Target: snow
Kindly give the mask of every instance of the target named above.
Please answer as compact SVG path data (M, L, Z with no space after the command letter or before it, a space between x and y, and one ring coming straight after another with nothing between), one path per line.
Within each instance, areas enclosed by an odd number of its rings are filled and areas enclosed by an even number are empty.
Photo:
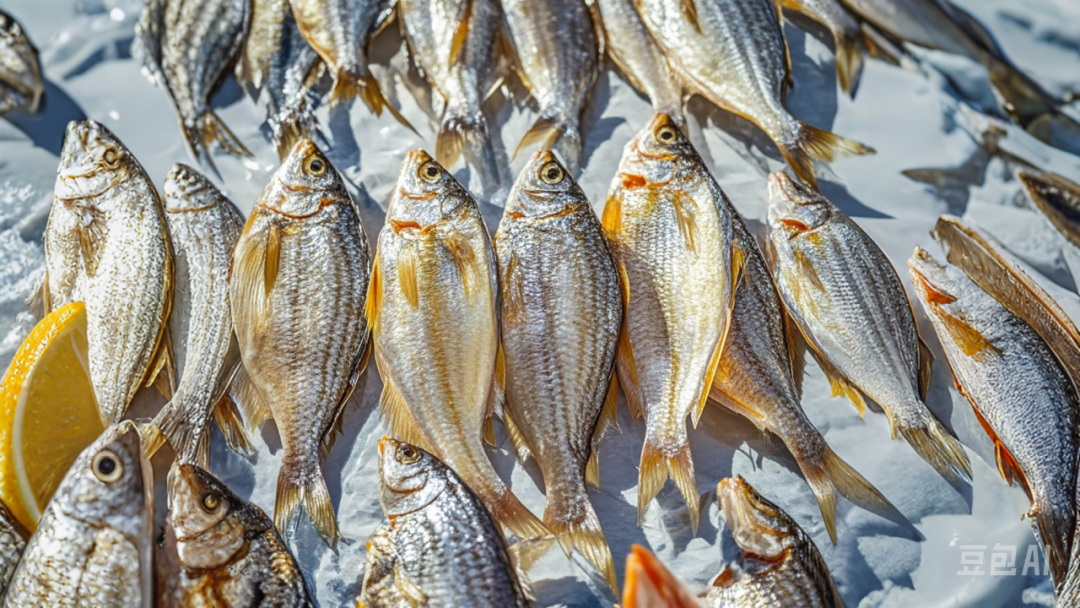
M836 452L876 485L921 531L926 540L915 542L898 526L840 500L837 546L830 544L812 494L783 444L729 413L710 413L690 436L700 491L706 497L701 529L693 536L685 506L671 484L647 510L642 527L636 527L637 468L644 428L620 410L621 431L603 442L600 458L602 487L591 493L620 573L631 543L648 544L688 585L705 586L734 551L711 496L719 479L738 473L794 517L815 538L849 606L982 606L1051 605L1052 592L1039 554L1024 568L1034 538L1022 516L1029 504L1021 489L1008 487L995 470L992 447L964 399L955 391L931 326L919 310L920 325L937 358L928 404L973 452L974 485L953 489L902 441L891 441L885 416L871 411L863 422L842 398L830 398L828 382L814 362L808 362L803 407ZM1080 180L1080 159L1041 144L1013 126L1000 145L1007 156L989 158L977 148L989 123L958 98L940 72L922 62L899 67L869 60L855 101L837 89L830 40L817 26L809 33L787 23L796 84L786 104L798 118L877 148L877 155L840 160L822 171L821 190L878 241L907 282L906 261L917 243L940 254L928 233L940 213L962 214L983 227L1026 264L1069 313L1080 319L1074 272L1080 256L1030 205L1013 175L1010 155ZM174 161L189 163L169 100L142 76L127 50L140 7L138 0L0 0L0 6L18 17L42 52L48 99L43 116L0 119L0 366L5 366L32 325L23 301L43 275L41 244L64 126L70 120L89 117L104 123L126 143L159 185ZM290 540L321 606L348 605L358 593L366 540L383 519L376 494L377 442L383 433L375 408L382 385L372 365L345 413L344 432L323 467L346 542L330 550L303 519ZM375 239L399 165L409 150L434 144L434 126L404 87L395 89L404 115L421 130L418 137L388 118L376 118L362 105L318 113L324 132L333 143L328 156L352 183L369 237ZM1050 91L1080 91L1080 6L1072 0L963 0L959 3L983 20L1018 64L1032 71ZM735 205L749 219L764 218L766 174L784 166L775 148L753 127L696 99L690 105L690 134ZM624 143L649 119L650 107L620 76L607 71L600 79L585 119L585 169L579 181L599 212ZM216 156L226 192L247 213L278 162L260 127L265 113L230 81L214 99L220 116L255 154L255 161ZM615 599L582 559L551 550L530 572L539 605L610 606ZM230 453L216 434L211 467L237 492L272 513L280 443L274 424L268 423L255 438L260 453L252 463ZM515 463L503 435L500 449L490 452L497 469L534 513L541 514L544 502L537 468ZM992 103L982 69L958 58L922 51L917 56L942 69L985 105ZM960 576L962 546L985 546L982 569L988 572L998 544L1015 548L1015 575ZM503 161L533 120L529 111L505 106L497 110L497 149ZM972 169L964 181L940 190L907 178L900 170L965 165ZM387 31L372 53L383 68L403 65L396 32ZM497 204L483 204L484 217L493 231L502 212ZM151 413L161 399L148 391L134 411ZM467 182L467 169L455 173Z

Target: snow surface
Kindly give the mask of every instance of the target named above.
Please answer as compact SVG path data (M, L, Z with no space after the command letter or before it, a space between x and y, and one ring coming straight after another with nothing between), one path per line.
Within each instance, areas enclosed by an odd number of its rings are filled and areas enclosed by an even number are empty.
M701 529L692 536L687 511L671 484L648 509L642 528L635 525L637 469L644 427L620 410L621 432L605 440L600 455L602 488L591 493L621 575L631 543L649 545L685 582L704 587L734 550L711 498L718 480L739 473L791 515L813 536L849 606L987 606L1050 605L1053 596L1044 569L1022 571L1034 536L1021 516L1029 506L1021 489L1007 487L995 469L992 447L942 363L935 366L928 404L974 453L974 485L953 489L901 441L890 441L885 416L870 412L863 422L843 399L829 397L828 381L812 361L807 366L803 407L835 451L867 477L920 529L926 540L914 542L898 526L840 500L837 546L830 545L812 493L783 445L732 414L710 414L690 436L700 490L706 498ZM935 64L988 107L993 106L982 69L958 58L925 51L902 67L869 60L855 101L837 91L830 37L802 19L786 26L796 81L787 106L799 118L875 147L878 155L843 160L822 171L821 190L878 241L907 282L906 261L917 243L941 254L927 233L941 213L965 215L985 228L1027 264L1073 317L1080 320L1075 274L1080 256L1029 204L1006 159L988 157L977 147L988 122L958 98ZM23 301L43 275L42 240L64 127L69 120L91 117L110 127L136 155L159 185L174 161L189 162L169 99L141 75L128 50L140 3L136 0L0 0L0 7L19 18L41 50L47 82L44 115L0 118L0 368L5 366L33 324ZM377 442L384 432L374 408L382 385L373 365L345 413L344 432L323 467L347 543L330 550L303 519L290 540L321 606L347 605L359 591L365 541L383 519L376 494ZM319 112L332 161L352 183L370 239L382 225L385 204L400 163L408 150L434 144L434 127L403 85L395 89L405 116L421 130L420 138L388 118L376 118L363 106ZM993 31L1012 58L1056 93L1080 90L1080 5L1074 0L960 0ZM691 135L735 205L749 219L764 218L766 174L783 166L776 149L750 124L695 100L691 104ZM651 114L649 106L619 75L607 71L598 82L585 121L585 169L580 181L599 212L624 144ZM247 213L278 162L264 134L263 111L230 80L214 99L220 115L255 154L254 161L217 156L226 192ZM578 556L573 563L553 549L530 571L539 606L610 606L614 597ZM216 434L212 469L240 494L272 513L280 443L273 423L257 433L258 457L251 463L227 451ZM1080 158L1046 147L1012 126L1000 146L1006 152L1080 181ZM515 463L505 440L491 458L518 495L538 515L544 503L538 469ZM1016 546L1016 576L959 576L961 545L985 545L983 571L990 570L991 551L995 545ZM529 110L498 109L496 145L504 159L533 120ZM963 166L971 169L962 180L937 189L902 176L901 169ZM377 41L374 57L385 68L404 64L393 27ZM941 363L941 349L921 310L919 324ZM150 413L162 400L148 390L134 411ZM489 228L496 228L502 210L482 204Z

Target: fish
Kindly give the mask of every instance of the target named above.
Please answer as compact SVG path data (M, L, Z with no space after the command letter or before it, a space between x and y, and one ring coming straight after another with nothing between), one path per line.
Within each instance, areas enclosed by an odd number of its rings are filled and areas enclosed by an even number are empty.
M953 485L971 480L970 463L964 448L932 414L923 401L930 376L931 355L920 337L910 301L890 260L862 229L822 195L798 183L779 171L769 175L768 210L769 238L776 252L775 282L785 306L830 382L834 396L846 395L862 417L866 410L864 395L880 405L888 418L892 439L899 433L926 462Z
M501 0L505 21L507 48L516 72L529 91L539 110L539 116L519 142L514 155L535 144L544 149L556 149L573 174L580 173L582 149L581 114L600 71L600 59L604 53L596 22L585 0Z
M174 260L164 208L155 186L131 151L103 125L94 121L72 121L66 128L50 214L44 237L46 276L31 305L37 313L47 314L73 301L86 302L90 377L105 426L118 422L138 389L160 379L165 393L171 390L172 365L167 336L167 322L173 299Z
M867 47L859 21L846 9L840 0L782 0L783 7L796 11L817 22L829 30L834 39L836 69L839 83L842 90L852 97L858 84L863 66L863 57Z
M1076 519L1074 497L1077 468L1077 423L1080 416L1080 397L1073 382L1047 344L1028 324L1012 313L968 278L960 268L942 265L918 246L908 264L915 290L934 327L946 355L958 390L966 397L995 448L995 459L1000 474L1011 485L1018 481L1033 503L1026 515L1046 554L1055 588L1060 589L1065 581Z
M725 566L711 584L704 603L710 608L753 608L766 605L843 608L844 604L822 556L813 541L792 518L779 507L762 496L740 476L723 479L717 486L717 496L724 519L741 554Z
M152 540L153 487L149 462L144 454L138 429L133 422L127 421L110 427L76 459L48 504L35 532L29 541L3 598L3 607L44 606L63 608L81 606L108 606L120 608L148 608L153 605Z
M1074 246L1080 247L1080 185L1056 174L1030 171L1019 171L1017 176L1025 188L1036 209Z
M284 608L315 608L296 560L275 529L273 521L258 507L240 498L218 479L200 467L175 461L168 475L169 512L166 518L166 537L175 539L176 571L168 573L173 579L164 591L158 588L159 606L227 606L235 608L279 607Z
M760 429L778 436L795 458L806 480L815 494L825 527L833 544L837 541L835 517L837 491L862 508L897 522L917 535L917 530L875 487L831 449L822 435L806 416L801 406L802 354L795 334L798 330L788 321L764 258L742 218L733 208L727 211L733 218L734 244L746 253L741 280L735 292L730 330L709 393L711 398L728 409L744 417Z
M618 390L613 366L622 322L623 301L620 276L611 255L601 225L583 191L550 151L538 151L523 169L509 195L505 211L494 240L499 276L501 335L505 369L505 417L517 432L512 433L523 461L531 455L539 466L545 481L547 503L543 518L545 526L571 547L577 546L617 593L617 584L610 550L586 490L586 480L599 486L598 443L607 430L615 426Z
M675 575L668 570L660 560L647 549L634 543L626 561L624 586L622 596L621 608L656 608L662 606L666 608L698 608L702 606L693 592L688 589Z
M298 139L316 137L317 123L314 113L319 101L314 90L325 69L325 65L300 32L288 0L253 0L251 24L242 53L235 70L237 79L247 90L254 101L263 101L267 111L267 123L280 159L284 160Z
M604 33L605 46L607 54L633 87L648 98L655 113L668 114L681 129L684 124L684 88L663 54L651 37L635 7L634 0L596 0Z
M25 531L4 505L0 503L0 597L2 597L14 573L27 544Z
M685 135L668 115L658 114L626 145L603 211L602 221L624 284L624 323L617 356L617 378L632 412L645 414L646 432L640 463L638 498L638 520L669 477L673 479L687 505L694 530L699 521L699 499L686 427L688 414L697 423L709 393L730 324L733 296L745 255L734 243L734 216L724 194Z
M482 434L494 442L489 420L501 399L497 369L499 335L497 270L493 246L475 201L453 177L424 150L410 151L401 168L378 240L365 312L373 334L375 358L384 384L380 402L380 416L393 437L425 448L461 476L499 522L522 539L548 536L548 530L520 501L502 481L484 452Z
M241 213L207 178L189 166L177 162L165 178L163 188L166 217L174 250L175 285L169 323L173 359L179 382L170 400L157 415L155 422L183 462L196 462L206 467L209 459L209 423L212 414L230 445L241 454L250 455L253 450L235 405L227 396L227 390L240 365L240 350L234 334L228 295L228 281L233 252L245 223Z
M388 521L379 527L367 543L366 562L358 608L405 608L415 606L491 606L523 608L533 604L506 540L481 500L452 469L421 448L383 436L379 444L379 496L382 509Z
M783 103L790 80L790 59L776 2L772 0L685 0L678 2L663 0L635 0L643 21L679 76L689 89L721 108L750 120L770 137L799 178L811 184L816 184L814 160L830 162L840 156L873 153L873 149L802 122L787 112Z
M32 114L37 112L44 96L44 86L37 49L29 39L22 25L5 11L0 10L0 115L19 110Z
M443 102L434 156L444 167L453 167L463 153L467 163L477 171L485 192L496 192L500 185L499 170L487 120L481 106L495 81L496 37L500 29L501 15L495 0L398 0L398 9L412 60Z
M254 206L234 251L229 284L229 300L244 371L235 393L252 429L271 416L281 436L283 453L278 478L274 522L283 533L302 504L320 534L333 545L339 535L332 503L321 470L321 459L331 450L345 405L367 363L369 336L364 307L371 266L366 233L340 175L314 143L302 138L275 173Z
M333 87L329 95L331 106L336 105L359 96L377 116L385 109L406 127L413 129L408 122L386 98L368 65L367 48L371 39L393 17L396 0L289 0L296 21L302 34L329 68L333 77Z
M988 30L977 19L960 7L947 0L842 0L849 9L892 37L919 46L964 56L987 67L990 82L997 94L999 104L1003 112L1033 135L1045 142L1051 142L1051 120L1065 120L1075 129L1080 127L1075 121L1060 112L1066 102L1051 95L1009 59Z
M190 156L220 178L218 171L210 155L210 145L215 142L227 153L238 156L252 157L251 153L211 108L210 99L220 87L239 59L251 20L251 0L148 0L137 25L132 54L141 61L144 73L153 84L168 93L178 115L184 140Z

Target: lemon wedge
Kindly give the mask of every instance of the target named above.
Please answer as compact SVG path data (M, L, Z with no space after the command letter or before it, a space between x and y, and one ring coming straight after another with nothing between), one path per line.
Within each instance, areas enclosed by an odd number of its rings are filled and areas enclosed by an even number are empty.
M36 326L18 350L0 386L0 498L12 514L28 531L33 532L46 505L77 456L104 431L89 372L85 304L76 301L53 312Z

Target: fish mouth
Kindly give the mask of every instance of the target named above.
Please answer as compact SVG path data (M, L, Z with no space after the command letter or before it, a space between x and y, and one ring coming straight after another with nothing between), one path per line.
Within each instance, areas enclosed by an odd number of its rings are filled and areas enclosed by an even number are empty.
M908 262L909 271L917 290L921 292L929 304L948 304L954 302L958 299L935 280L934 274L939 276L945 272L945 267L935 259L923 248L917 246Z
M103 188L88 191L80 186L79 180L93 177L102 166L99 162L91 166L82 166L62 171L58 176L59 182L63 184L63 188L58 188L54 198L63 201L73 201L98 197L109 191L121 180L122 176L119 171Z
M717 494L722 512L736 542L745 553L746 549L740 539L762 536L775 536L776 531L767 525L763 524L758 516L760 511L756 493L740 475L732 478L727 478L718 483ZM768 560L776 556L762 555L758 552L753 552L755 556Z
M277 200L272 203L260 203L255 206L256 209L261 208L280 216L290 219L297 220L301 220L313 217L325 209L336 204L338 200L333 197L321 197L314 209L306 213L294 213L286 212L274 205L285 198L280 195ZM191 209L191 211L196 211L212 207L212 206L196 209Z

